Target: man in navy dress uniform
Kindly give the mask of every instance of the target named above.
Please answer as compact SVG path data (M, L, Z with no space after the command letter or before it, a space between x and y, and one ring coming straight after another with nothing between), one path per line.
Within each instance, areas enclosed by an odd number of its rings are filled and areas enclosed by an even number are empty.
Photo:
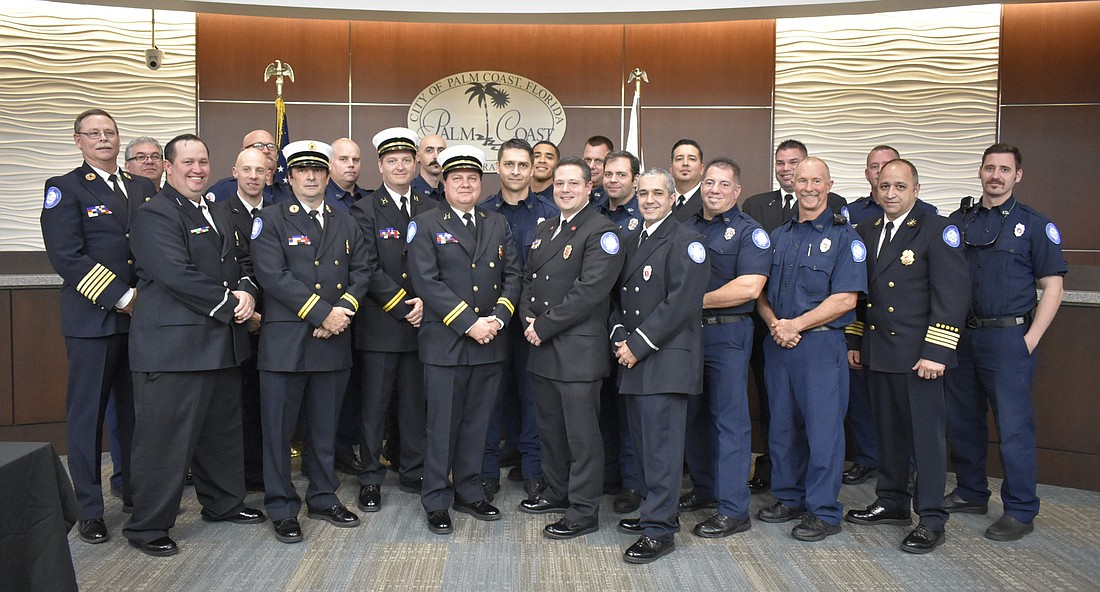
M646 494L638 518L619 521L619 530L640 536L624 553L626 563L649 563L669 553L675 548L674 537L679 528L678 501L681 486L688 397L701 394L703 377L702 303L710 273L703 237L677 221L673 213L675 184L671 174L662 169L649 169L638 177L638 197L645 223L637 239L626 243L626 260L616 286L611 322L611 344L620 367L618 383L625 400L628 421Z
M559 163L555 172L555 200L561 214L539 225L523 275L522 317L525 328L522 338L532 346L529 367L534 385L539 430L543 449L542 461L547 487L540 496L520 502L519 510L531 513L565 512L562 519L543 528L544 535L553 539L568 539L597 531L603 476L603 447L599 423L601 382L609 373L610 363L603 335L610 312L610 294L623 262L619 236L614 224L599 214L589 202L591 171L582 159L570 156Z
M958 227L918 206L919 180L915 165L897 158L882 167L878 176L877 200L885 215L862 224L857 231L869 250L866 262L869 286L866 303L857 310L858 321L847 330L850 364L854 369L866 368L881 449L875 502L863 510L849 510L845 520L858 524L911 524L910 503L921 517L918 526L901 542L901 550L912 553L927 553L943 542L947 514L942 508L946 471L944 372L955 365L955 353L969 298L969 289ZM910 459L914 459L918 476L915 500L908 491Z
M772 232L771 239L775 250L766 291L758 300L758 310L772 337L764 342L765 372L771 420L769 442L773 465L771 487L776 503L757 512L760 520L774 524L802 518L801 523L792 529L792 536L802 541L820 541L841 531L842 506L838 498L844 459L843 421L849 392L847 352L843 328L855 320L854 310L859 294L866 291L866 247L843 217L828 208L828 193L833 184L825 161L809 156L800 162L793 176L799 214Z
M251 318L257 291L247 253L226 212L212 210L202 194L210 172L208 149L199 137L185 133L165 145L166 183L161 192L135 212L132 231L141 298L135 303L130 343L130 363L133 371L135 418L131 482L134 511L123 532L130 544L148 555L165 556L179 552L175 542L168 536L179 510L185 476L190 466L204 520L251 524L266 520L261 511L243 506L245 491L239 365L251 355L245 323Z
M264 209L252 228L251 248L257 278L264 291L264 309L259 350L264 446L265 505L272 518L276 539L287 544L303 540L297 517L302 503L291 482L290 439L304 403L305 433L312 453L307 459L310 480L306 493L308 516L341 527L357 527L360 519L343 505L335 493L340 483L335 474L334 445L337 421L352 365L351 320L365 296L370 277L369 262L359 226L350 215L323 202L333 149L320 141L305 140L289 143L284 150L293 198Z
M128 329L136 293L129 237L131 214L157 192L149 180L120 170L117 163L120 142L116 123L106 111L94 109L82 113L75 119L73 140L85 159L82 165L69 173L46 180L43 210L40 219L45 247L52 266L62 278L61 299L61 320L69 367L66 400L68 464L79 506L78 534L83 541L94 544L107 541L110 535L103 520L103 498L100 469L102 429L109 396L114 393L119 435L123 483L128 478L133 419L132 383L128 361Z
M423 470L425 439L425 403L423 385L423 369L418 356L417 331L423 316L423 301L415 295L409 275L406 234L410 219L439 205L437 201L420 194L410 186L415 169L416 135L411 129L396 127L378 132L372 140L378 152L383 185L352 207L352 215L360 225L372 271L367 296L353 326L355 349L361 371L361 454L365 469L358 477L359 485L358 508L367 513L381 509L381 488L387 469L381 462L387 410L396 402L400 441L399 486L402 491L419 494Z
M703 302L704 376L704 396L689 398L686 457L694 489L680 499L695 497L692 506L718 502L717 512L695 526L693 534L705 538L720 538L750 529L748 476L751 462L751 424L748 411L748 365L752 347L753 325L751 313L770 273L772 254L770 238L758 223L740 211L736 204L741 190L739 165L724 157L708 163L701 186L701 210L685 224L704 236L711 272Z
M990 493L985 471L988 444L987 411L993 409L1005 478L1000 493L1005 513L985 531L986 538L999 541L1016 540L1033 531L1033 521L1038 512L1036 441L1031 391L1038 344L1057 313L1063 293L1063 277L1068 269L1061 250L1062 237L1056 225L1035 209L1018 201L1013 189L1023 178L1022 155L1017 147L999 143L986 148L978 174L984 191L979 203L952 213L951 220L962 229L965 256L969 265L972 292L968 314L959 345L959 367L947 375L948 440L951 445L951 462L956 472L958 485L943 501L947 512L986 513ZM1036 304L1036 285L1044 291Z
M508 348L505 328L513 316L519 291L519 269L516 248L504 217L476 206L480 198L484 156L480 149L462 145L449 148L440 153L446 204L417 216L410 224L406 236L409 243L410 273L416 294L423 300L424 312L418 336L427 403L427 440L421 498L431 532L448 535L453 529L448 507L482 520L499 520L500 512L485 499L480 476L488 422Z

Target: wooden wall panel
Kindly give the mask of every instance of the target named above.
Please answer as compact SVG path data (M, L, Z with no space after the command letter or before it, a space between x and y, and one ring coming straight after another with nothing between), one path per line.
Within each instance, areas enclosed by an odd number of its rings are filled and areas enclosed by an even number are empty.
M1100 455L1100 438L1096 438L1093 409L1097 406L1096 384L1100 384L1100 367L1095 362L1096 335L1100 333L1100 308L1063 306L1038 347L1038 361L1033 390L1038 443L1040 448Z
M612 25L570 26L564 25L513 25L509 26L352 22L352 101L359 102L409 103L428 85L448 75L474 70L499 70L527 77L545 86L565 105L595 105L620 104L623 27Z
M12 356L13 367L12 378L14 401L14 424L32 424L66 421L66 383L68 374L66 350L60 324L60 291L56 289L11 290L11 323L14 346Z
M1063 2L1040 4L1006 4L1003 9L1001 68L1001 99L1004 104L1027 103L1045 103L1096 102L1100 96L1100 78L1094 75L1100 50L1100 37L1097 33L1097 27L1100 22L1100 2Z
M7 426L12 425L14 404L13 395L12 364L12 349L13 345L11 319L11 291L0 291L0 426Z
M345 21L265 18L198 14L196 24L196 66L200 100L244 100L275 101L275 81L264 83L263 78L266 66L278 59L290 64L295 71L295 81L284 86L284 99L288 101L327 101L348 102L349 23Z
M632 25L625 28L624 75L638 66L647 72L650 82L642 87L643 103L653 105L744 105L771 106L775 69L775 20L655 25ZM633 87L627 89L627 102L632 98Z

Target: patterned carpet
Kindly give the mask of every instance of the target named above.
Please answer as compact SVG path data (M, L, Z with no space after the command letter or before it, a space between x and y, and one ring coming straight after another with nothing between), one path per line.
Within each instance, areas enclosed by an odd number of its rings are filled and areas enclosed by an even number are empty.
M113 539L104 545L87 545L70 533L70 544L80 587L86 591L279 591L495 591L526 590L574 592L717 590L1043 590L1100 590L1100 493L1040 485L1043 506L1034 533L1015 543L997 543L983 538L984 529L1002 513L1000 503L991 501L989 516L953 515L947 526L947 542L931 555L912 556L897 549L908 527L844 525L844 532L821 543L802 543L788 536L793 524L768 524L754 520L752 530L725 539L705 540L690 535L691 526L710 515L704 510L683 517L676 552L649 565L635 566L623 563L621 554L636 538L616 531L610 497L605 496L600 531L577 540L552 542L541 535L541 527L557 518L524 514L515 509L522 496L522 486L505 480L495 502L505 515L499 522L480 522L467 515L452 513L456 527L452 536L433 535L426 527L418 496L400 492L392 473L383 487L383 510L362 516L359 528L342 529L300 516L306 541L291 546L275 541L269 522L257 526L202 522L192 488L185 489L183 508L171 534L180 546L180 554L169 558L151 558L128 546L120 531L125 519L119 500L109 497L105 517ZM848 508L865 506L874 500L874 480L842 489L842 500ZM342 475L341 498L354 512L358 488L353 477ZM752 512L773 501L767 494L753 497ZM250 494L246 502L262 508L262 494ZM305 481L295 472L298 491L304 493Z

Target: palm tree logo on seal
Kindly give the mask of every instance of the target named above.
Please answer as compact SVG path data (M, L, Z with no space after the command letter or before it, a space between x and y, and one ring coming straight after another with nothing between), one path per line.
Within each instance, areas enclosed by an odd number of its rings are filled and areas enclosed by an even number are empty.
M507 92L501 89L497 83L476 83L470 83L465 92L468 97L468 103L472 103L476 99L478 105L482 107L484 111L486 128L484 136L481 138L486 146L493 147L497 145L496 141L491 135L491 129L489 116L488 103L491 102L495 108L502 109L509 105L510 98Z

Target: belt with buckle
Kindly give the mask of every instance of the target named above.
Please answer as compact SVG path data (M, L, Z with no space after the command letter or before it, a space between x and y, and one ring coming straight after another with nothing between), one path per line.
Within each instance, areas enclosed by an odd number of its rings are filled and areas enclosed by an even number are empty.
M835 328L827 326L819 326L804 332L810 333L815 332L829 331L832 330L836 330Z
M969 328L976 329L994 327L1010 327L1021 326L1027 324L1031 316L1031 312L1026 315L981 318L974 316L968 317L965 325Z
M708 326L739 322L743 320L749 318L749 314L740 314L736 315L710 315L702 317L702 326Z

